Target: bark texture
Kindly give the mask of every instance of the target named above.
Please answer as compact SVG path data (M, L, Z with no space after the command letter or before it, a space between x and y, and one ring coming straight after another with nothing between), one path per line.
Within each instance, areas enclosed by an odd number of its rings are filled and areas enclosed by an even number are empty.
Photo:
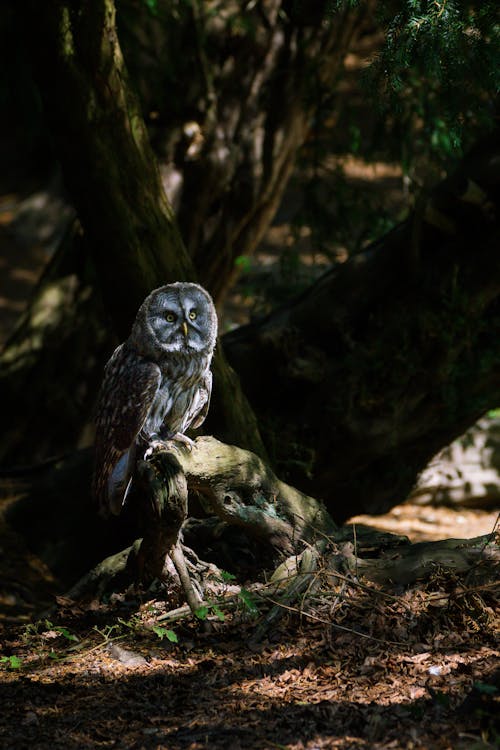
M128 58L142 97L143 111L131 85L118 38L113 0L57 1L46 6L33 2L18 13L19 35L25 40L66 184L84 230L78 265L82 275L68 280L48 273L28 314L29 325L12 340L1 362L2 410L9 428L0 445L0 460L7 463L32 462L57 453L76 443L90 419L103 364L117 342L127 336L139 305L151 289L170 281L199 278L218 300L234 278L236 257L252 253L272 218L288 181L297 150L305 138L312 113L337 74L363 14L359 12L326 13L325 2L303 10L275 1L249 9L243 25L240 5L191 3L179 6L160 1L155 15L146 4L123 2L120 6L121 32L128 45ZM233 372L227 367L220 346L214 361L213 409L220 415L217 436L266 456L257 422ZM153 136L171 178L162 180L143 119L153 108L157 115ZM177 180L178 216L189 253L185 247L162 185ZM41 325L37 311L48 295L52 297L50 327ZM316 97L306 95L315 79ZM60 424L59 430L47 431L48 424ZM71 300L65 292L68 283L74 292ZM50 381L51 399L43 398ZM80 316L79 296L86 301Z
M207 430L232 443L249 447L262 456L267 452L278 474L308 494L324 500L336 521L355 513L384 511L407 496L417 474L434 454L500 400L499 353L499 169L497 134L467 158L458 173L440 186L415 215L369 249L328 274L299 299L261 321L223 339L258 417L258 423L236 380L219 355L214 363L216 390ZM188 170L196 174L196 149L184 179L190 195L195 184L189 239L190 254L185 250L164 192L137 102L131 92L116 32L112 0L62 1L45 6L31 2L26 26L43 96L65 172L99 276L103 298L121 338L128 333L131 320L144 296L155 286L173 279L194 278L193 258L201 264L201 247L206 249L207 273L217 291L227 271L212 265L216 245L236 251L235 234L227 246L222 242L221 227L231 227L226 209L207 200L221 187L218 178L190 182ZM257 4L255 13L270 14L263 35L251 37L257 47L251 60L260 60L267 75L241 79L254 98L248 111L239 114L233 130L211 124L216 112L222 117L222 103L204 112L201 153L231 153L231 138L246 131L246 115L262 106L261 93L284 105L269 108L251 133L261 135L239 154L260 154L259 159L237 161L223 179L232 215L237 216L236 185L227 175L255 174L263 178L249 204L255 217L266 214L287 175L276 165L289 163L310 110L304 101L300 74L306 48L316 63L324 52L318 75L332 75L356 23L349 13L313 31L324 10L295 7ZM216 90L239 79L234 56L219 49L221 64ZM294 113L304 105L298 129L282 95L291 88L299 94L289 100ZM23 401L19 399L4 410L8 423L16 421ZM213 101L215 83L205 76L208 102ZM285 86L281 74L288 67L298 75ZM241 237L252 234L251 225L240 217ZM57 420L57 409L46 410L46 426ZM196 224L200 216L205 218L203 245ZM294 147L280 148L297 131ZM246 101L238 88L233 95L240 102ZM207 62L203 48L199 66Z
M32 2L24 30L28 33L30 53L69 192L84 228L85 246L95 270L94 280L118 341L126 338L141 302L153 288L174 280L196 279L195 269L182 241L173 213L167 200L137 99L130 86L116 31L114 3L110 0L77 3L60 1L44 7ZM33 413L32 403L37 397L45 425L62 421L59 406L67 401L63 395L57 403L46 403L41 396L48 386L37 388L36 374L43 371L43 360L61 364L68 374L81 364L79 359L73 361L64 344L73 341L75 351L84 346L89 354L84 378L63 377L62 388L66 393L85 387L92 403L102 372L102 357L92 358L97 345L89 340L84 317L67 316L68 299L59 293L52 301L51 333L53 345L44 349L47 339L37 316L32 314L34 334L20 346L18 336L3 356L0 377L7 385L1 407L8 424L19 422L20 429L0 449L2 460L17 463L42 457L67 447L77 427L73 418L72 430L43 448L36 437L24 439L26 423ZM214 362L217 386L213 397L224 415L224 426L221 436L265 454L254 415L219 347ZM30 407L25 409L19 396L21 382L34 384ZM100 301L86 295L88 318L95 319ZM89 421L91 407L78 420L81 426ZM111 355L113 336L103 337L110 348L106 354ZM51 391L58 390L51 377ZM80 278L73 284L80 290Z
M251 452L222 443L209 436L196 439L192 450L160 451L147 461L139 463L134 482L134 490L120 517L106 523L97 517L96 509L90 506L87 488L92 456L87 450L66 459L37 469L31 474L5 475L0 483L0 492L18 497L6 511L6 519L27 541L29 545L60 579L69 583L111 554L117 564L108 559L88 581L104 580L114 586L125 586L134 580L146 583L161 575L166 557L177 545L180 530L188 512L188 501L198 508L202 506L202 515L215 516L227 525L241 528L245 535L263 547L270 548L275 559L302 551L304 543L308 544L336 532L336 527L322 503L301 493L278 479L260 458ZM124 554L120 551L139 537L143 538ZM256 566L261 571L264 559L262 554ZM68 512L68 498L71 498L71 512ZM205 550L198 549L202 558Z

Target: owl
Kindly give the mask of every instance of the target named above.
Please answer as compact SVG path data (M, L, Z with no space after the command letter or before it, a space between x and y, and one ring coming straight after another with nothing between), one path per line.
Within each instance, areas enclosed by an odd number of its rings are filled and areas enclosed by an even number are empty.
M119 513L130 489L136 460L141 459L159 443L170 440L191 442L184 434L189 427L200 427L208 413L212 384L211 362L217 336L217 315L210 295L198 284L177 282L156 289L145 299L138 312L128 339L116 348L106 366L98 401L96 420L95 465L93 481L93 493L103 517Z

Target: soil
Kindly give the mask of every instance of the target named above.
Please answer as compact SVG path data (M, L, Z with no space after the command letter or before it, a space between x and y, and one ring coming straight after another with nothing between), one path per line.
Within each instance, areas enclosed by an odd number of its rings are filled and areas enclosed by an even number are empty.
M36 561L8 548L8 540L3 548L4 576L24 582L24 600L31 585L31 611L10 607L10 615L0 619L0 747L5 748L155 748L159 750L258 749L317 750L325 748L436 748L447 750L495 747L500 739L499 710L498 587L491 583L475 584L466 578L437 571L430 581L402 590L318 576L318 586L296 608L292 607L258 644L251 638L266 609L257 596L234 612L214 611L204 620L165 624L160 617L170 608L157 592L153 599L130 592L109 602L78 604L60 597L44 615L38 608L48 603L39 581L24 574ZM355 519L421 540L491 532L497 514L402 505L384 517Z

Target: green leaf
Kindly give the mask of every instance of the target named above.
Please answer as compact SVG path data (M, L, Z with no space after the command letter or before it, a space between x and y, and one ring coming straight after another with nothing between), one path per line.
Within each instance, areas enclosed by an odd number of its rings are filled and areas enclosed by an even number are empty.
M195 611L195 615L198 619L202 620L206 620L208 613L209 610L207 606L204 605L200 607Z
M158 637L162 640L165 636L170 642L178 643L178 637L174 631L160 626L153 626L153 630Z
M68 640L74 642L78 642L79 640L77 636L71 633L68 629L61 626L58 626L53 628L54 630L58 632L64 637Z
M145 0L145 3L147 7L153 16L159 15L158 14L158 0Z
M252 594L247 590L243 588L240 591L239 596L243 603L250 613L254 615L258 614L258 609L255 603L254 596L253 598Z
M243 255L239 255L241 256L236 257L235 262L236 267L243 272L248 272L251 268L251 260L249 256Z
M225 622L225 615L218 605L214 604L213 604L211 608L214 613L221 622Z
M9 656L4 656L0 657L0 664L4 664L10 669L17 669L21 668L22 664L22 660L18 657L14 655Z
M235 575L229 572L222 570L221 572L221 576L224 581L229 582L227 581L232 581L236 579Z

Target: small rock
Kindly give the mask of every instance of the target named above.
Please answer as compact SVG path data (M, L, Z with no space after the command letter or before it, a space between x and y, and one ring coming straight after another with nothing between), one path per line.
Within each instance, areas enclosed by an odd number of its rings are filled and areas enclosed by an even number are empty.
M114 659L129 667L145 666L147 663L146 659L141 655L135 652L126 649L114 643L108 644L107 650L108 654Z

